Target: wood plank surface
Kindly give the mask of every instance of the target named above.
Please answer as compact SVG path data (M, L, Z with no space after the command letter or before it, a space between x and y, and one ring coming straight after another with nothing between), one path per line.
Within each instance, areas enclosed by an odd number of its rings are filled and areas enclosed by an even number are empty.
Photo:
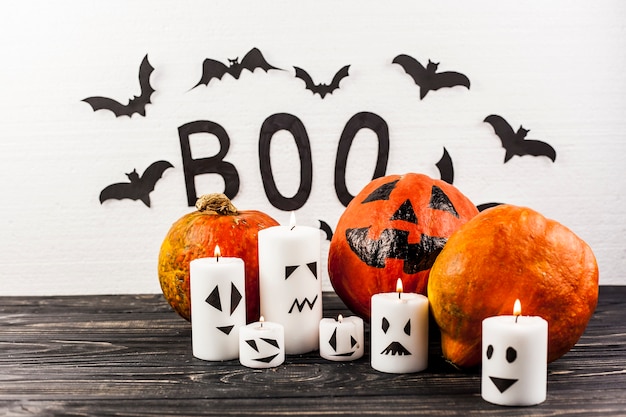
M584 335L568 354L548 366L548 396L544 403L531 407L502 407L487 403L480 397L480 369L461 372L441 359L436 330L432 328L429 365L425 372L410 374L385 374L371 368L368 353L359 361L339 363L326 361L315 352L303 355L288 355L284 364L276 368L261 370L245 368L237 361L205 362L191 356L191 325L173 312L161 295L70 296L66 297L0 297L0 415L15 416L40 415L98 416L213 415L217 416L258 415L442 415L529 416L626 415L626 287L601 287L598 307ZM324 317L351 314L333 293L324 293ZM366 339L369 347L369 332L366 328Z

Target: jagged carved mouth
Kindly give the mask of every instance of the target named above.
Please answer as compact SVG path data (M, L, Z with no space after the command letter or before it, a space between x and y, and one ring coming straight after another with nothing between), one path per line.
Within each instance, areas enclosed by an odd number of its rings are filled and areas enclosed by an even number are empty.
M391 342L381 353L381 354L390 355L411 355L411 354L403 345L398 342Z

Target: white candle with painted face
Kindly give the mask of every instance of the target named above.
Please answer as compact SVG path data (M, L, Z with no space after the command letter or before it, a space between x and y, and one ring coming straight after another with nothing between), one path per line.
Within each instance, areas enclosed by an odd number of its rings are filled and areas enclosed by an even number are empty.
M362 357L364 353L364 327L363 320L359 317L354 316L344 317L340 314L337 319L327 318L322 319L319 324L320 344L320 357L333 361L349 361L358 359Z
M190 263L190 283L192 338L192 350L195 357L205 360L216 361L236 359L239 353L239 344L238 331L239 327L246 324L245 275L244 261L239 258L221 256L219 246L215 246L215 257L193 259Z
M239 335L239 359L241 364L247 367L254 368L265 368L276 367L283 363L285 358L284 331L284 327L278 323L266 322L261 315L259 321L240 328Z
M428 367L428 334L429 304L428 299L424 295L413 293L404 293L402 289L402 281L398 279L396 293L382 293L373 295L371 299L371 364L374 369L384 372L393 373L408 373L422 371Z
M521 316L521 303L516 299L513 315L507 315L490 317L482 321L482 361L481 394L486 401L499 405L518 406L525 406L538 404L546 400L547 372L548 329L548 322L539 316Z
M320 252L321 238L319 229L310 227L296 225L294 212L289 226L274 226L259 231L258 238L260 309L266 320L282 324L285 330L285 350L287 354L299 354L313 351L319 349L319 322L322 318L322 292L320 270Z

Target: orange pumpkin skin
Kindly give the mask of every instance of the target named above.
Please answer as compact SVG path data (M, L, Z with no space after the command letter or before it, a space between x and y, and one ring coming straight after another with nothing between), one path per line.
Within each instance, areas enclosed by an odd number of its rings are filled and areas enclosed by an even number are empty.
M329 277L336 293L351 311L368 321L370 317L372 295L383 292L395 292L397 279L401 277L404 292L426 293L429 269L449 236L463 224L479 212L474 204L457 189L444 181L434 179L422 174L408 173L404 175L391 175L375 179L363 188L345 209L339 220L329 247L328 266Z
M202 211L198 210L184 215L171 226L160 248L158 267L158 275L163 295L174 310L186 320L191 320L189 276L189 264L191 260L203 257L213 257L216 244L220 247L221 256L240 258L244 260L247 322L258 321L260 312L259 303L258 261L258 231L271 226L275 226L279 223L268 215L256 210L239 211L223 214L212 210Z
M506 205L500 205L482 212L452 235L430 271L428 290L431 311L440 329L443 356L463 369L481 364L481 322L487 317L497 315L512 315L515 300L520 299L523 315L540 316L548 321L548 362L554 361L569 351L582 335L596 307L598 295L598 267L593 252L587 244L566 227L528 208Z

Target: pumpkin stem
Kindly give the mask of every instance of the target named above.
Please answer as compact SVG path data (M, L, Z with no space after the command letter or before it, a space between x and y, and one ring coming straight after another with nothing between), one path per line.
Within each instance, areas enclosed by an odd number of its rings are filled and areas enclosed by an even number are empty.
M201 196L196 202L195 206L198 211L209 214L230 215L234 215L238 214L238 211L225 194L221 193L209 193Z

